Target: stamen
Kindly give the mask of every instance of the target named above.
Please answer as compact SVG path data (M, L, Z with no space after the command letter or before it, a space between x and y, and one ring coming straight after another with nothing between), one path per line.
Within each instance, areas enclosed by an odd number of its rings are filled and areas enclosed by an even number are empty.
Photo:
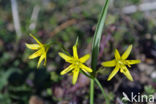
M73 62L75 67L79 67L80 63L80 61L78 60L74 60L74 62Z
M131 68L131 66L128 61L125 61L125 64L128 65L129 68Z

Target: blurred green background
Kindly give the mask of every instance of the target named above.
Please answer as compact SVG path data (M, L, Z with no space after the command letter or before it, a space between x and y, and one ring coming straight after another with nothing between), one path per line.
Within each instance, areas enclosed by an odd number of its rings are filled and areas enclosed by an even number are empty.
M80 57L87 53L91 53L91 48L92 40L99 15L105 0L0 0L0 104L89 104L89 79L83 75L80 75L77 83L74 87L71 82L73 76L67 75L62 76L59 74L68 64L58 56L58 52L62 51L62 44L72 55L72 47L75 42L77 35L79 38L79 43L78 50ZM151 95L152 94L156 96L156 11L155 0L111 0L102 38L100 45L100 50L97 70L98 68L97 76L110 98L111 104L121 104L122 98L123 97L122 92L124 92L129 96L131 92ZM129 44L133 44L133 49L129 59L141 59L141 63L130 68L130 71L135 81L133 82L128 81L125 76L119 73L109 82L106 81L108 76L112 70L112 68L105 68L101 67L100 63L114 58L114 49L118 48L121 53L125 51ZM25 47L25 43L34 43L34 40L29 37L29 33L34 34L41 42L46 43L52 41L56 43L50 47L47 56L47 66L45 67L36 68L38 59L30 60L27 57L34 52ZM95 85L95 104L105 104L103 96L99 88ZM16 17L16 11L18 12L19 18ZM90 66L90 59L87 64Z

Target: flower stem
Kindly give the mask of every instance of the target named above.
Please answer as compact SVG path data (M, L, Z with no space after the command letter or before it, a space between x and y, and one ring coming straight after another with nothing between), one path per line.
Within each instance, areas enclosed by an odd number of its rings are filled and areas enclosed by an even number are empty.
M90 79L91 83L90 81L90 104L94 104L94 79Z
M99 51L100 42L103 29L107 13L109 2L111 0L105 0L105 3L101 12L100 17L98 20L98 21L94 35L92 46L92 54L91 63L91 67L93 70L93 72L91 74L95 77L96 68L97 64L97 62ZM91 79L90 88L90 104L94 104L94 79ZM97 82L96 79L95 81Z
M102 92L106 102L106 104L110 104L109 101L109 99L104 90L101 84L96 77L95 79L94 79L97 84Z

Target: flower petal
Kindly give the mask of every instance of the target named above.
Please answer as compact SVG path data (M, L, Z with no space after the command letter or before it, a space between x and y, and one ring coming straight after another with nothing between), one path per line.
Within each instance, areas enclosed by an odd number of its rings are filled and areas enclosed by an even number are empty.
M40 48L41 47L37 44L26 44L28 43L25 44L27 48L34 50L36 50Z
M73 70L73 78L72 83L75 84L76 83L78 78L79 72L79 70L81 69L77 68Z
M116 48L115 53L115 58L116 60L120 59L120 55L118 50Z
M34 35L30 34L29 34L39 45L43 45Z
M74 65L71 65L69 66L65 69L63 71L62 70L60 74L63 75L70 71L74 68Z
M133 79L129 71L125 65L123 68L123 69L122 73L131 81L133 81Z
M119 66L117 64L116 66L109 76L107 80L108 81L110 81L115 75L119 70Z
M85 72L92 72L92 69L88 67L83 64L80 64L80 68Z
M58 53L60 57L61 57L66 61L70 63L72 63L73 58L61 52Z
M37 67L38 69L40 65L43 60L44 60L45 56L44 54L40 56Z
M83 63L84 63L90 58L90 54L86 54L86 55L80 58L80 62Z
M126 59L127 59L130 54L130 53L132 49L132 45L130 45L126 50L121 57L121 58L125 60Z
M50 47L47 47L44 55L45 55L44 58L45 56L44 67L46 65L47 61L47 56L46 56L48 51Z
M28 59L33 59L40 56L42 54L43 50L41 49L37 51L28 57L30 58Z
M73 54L74 58L78 59L78 57L77 48L75 44L73 47Z
M126 60L127 63L131 65L133 64L137 64L141 62L140 60Z
M116 61L115 60L111 60L111 61L102 62L102 65L105 67L114 67L116 65Z
M46 66L47 60L47 58L45 54L44 66Z

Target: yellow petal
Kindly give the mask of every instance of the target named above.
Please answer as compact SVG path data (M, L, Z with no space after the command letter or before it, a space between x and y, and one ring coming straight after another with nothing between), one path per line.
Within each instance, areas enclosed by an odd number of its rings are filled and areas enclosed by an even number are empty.
M37 67L38 69L40 65L43 60L44 60L45 56L44 54L40 56Z
M80 68L85 72L92 72L92 69L88 67L83 64L80 64Z
M47 62L47 56L46 56L49 49L49 47L47 47L44 55L45 58L44 65L45 66Z
M120 55L118 50L116 48L115 53L115 58L116 60L120 59Z
M122 73L131 81L133 81L133 79L129 71L126 66L122 67L124 68Z
M47 60L46 53L47 55L46 51L43 55L44 55L44 60L45 58L44 62L44 66L46 66Z
M39 45L43 45L34 35L30 34L29 34Z
M127 59L130 54L130 53L132 49L132 45L130 45L123 54L121 58L123 59Z
M107 80L108 81L110 81L115 75L119 70L119 66L117 64L116 66L109 76Z
M37 57L41 56L42 52L43 52L41 48L40 50L36 51L36 52L29 56L29 59L33 59Z
M78 59L78 57L77 48L75 44L73 47L73 54L74 58Z
M37 44L26 44L28 43L25 44L27 48L34 50L36 50L40 48L41 47Z
M137 64L141 62L140 60L126 60L127 63L131 65L133 64Z
M79 73L79 68L77 68L73 70L73 78L72 82L74 85L77 81Z
M111 61L102 62L102 65L105 67L114 67L116 65L116 61L115 60L111 60Z
M90 58L90 54L86 54L86 55L80 58L80 62L83 63L84 63Z
M66 61L70 63L72 63L72 57L68 56L65 54L61 52L58 53L60 57L61 57Z
M65 69L63 71L62 70L60 74L63 75L70 71L74 68L74 65L71 65L69 66Z

